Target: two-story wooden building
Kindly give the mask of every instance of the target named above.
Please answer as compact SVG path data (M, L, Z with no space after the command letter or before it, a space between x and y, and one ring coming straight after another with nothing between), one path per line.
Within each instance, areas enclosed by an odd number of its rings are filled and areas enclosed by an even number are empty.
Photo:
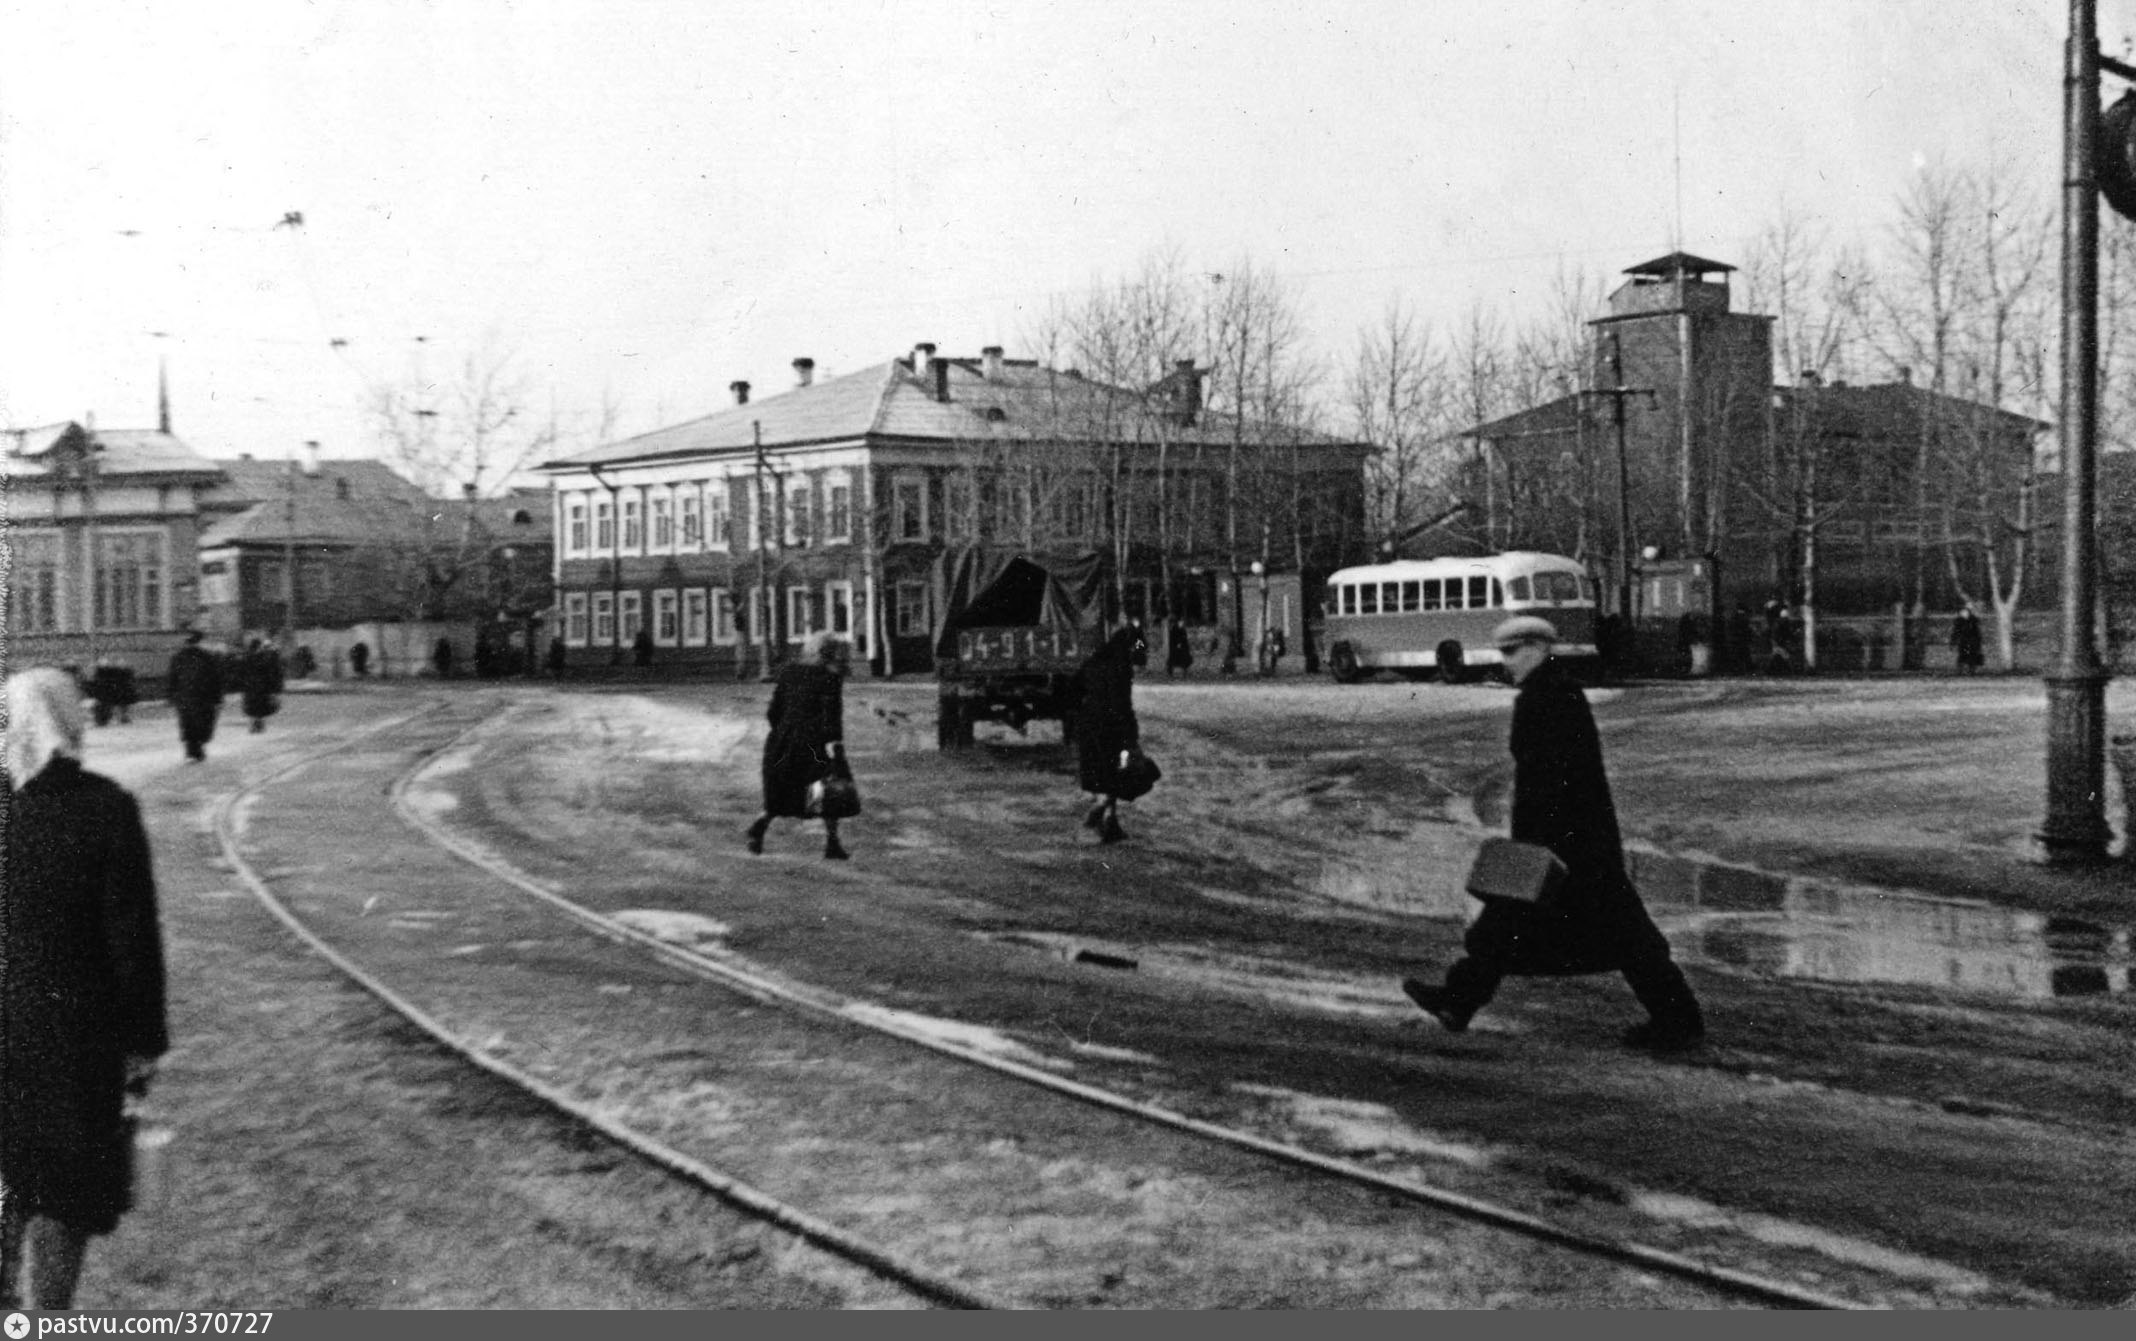
M107 658L146 677L159 677L197 612L197 542L209 515L209 498L226 479L219 467L170 433L167 414L158 429L101 429L77 421L0 433L0 547L6 592L4 660L8 668L40 664L88 666Z
M1100 550L1115 556L1122 611L1212 625L1236 618L1237 600L1218 600L1219 585L1252 561L1310 579L1351 559L1363 540L1363 444L1207 411L1190 363L1143 389L1114 386L986 349L979 358L940 357L926 344L910 355L818 382L810 359L795 359L796 383L784 393L751 401L748 383L733 383L734 405L703 417L543 464L554 485L557 602L568 659L596 665L623 658L643 627L661 659L735 668L782 659L814 629L845 633L881 673L930 669L930 637L941 599L935 560L946 545L983 541L1037 550Z

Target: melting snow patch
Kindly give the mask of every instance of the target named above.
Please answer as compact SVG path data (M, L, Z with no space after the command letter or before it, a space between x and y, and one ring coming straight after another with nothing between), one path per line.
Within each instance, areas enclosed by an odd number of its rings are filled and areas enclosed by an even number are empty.
M450 776L466 772L472 767L472 751L460 750L452 753L434 756L429 765L423 769L422 776L426 779Z
M426 818L436 818L457 809L459 802L457 797L447 792L421 788L411 788L402 794L409 808Z
M1980 1289L1988 1283L1980 1276L1957 1266L1811 1226L1754 1213L1737 1213L1690 1196L1632 1191L1629 1205L1653 1217L1705 1228L1729 1228L1770 1244L1811 1250L1832 1259L1897 1275L1965 1289Z
M1077 1043L1070 1045L1076 1054L1101 1060L1125 1062L1152 1066L1161 1065L1159 1059L1147 1054L1128 1049L1085 1043Z
M687 945L701 942L722 940L732 933L730 925L694 913L655 909L631 909L614 913L614 920L642 933L668 943Z
M861 1022L911 1036L919 1036L966 1050L1051 1069L1062 1069L1062 1063L988 1028L923 1016L865 1003L854 1003L846 1006L843 1013Z
M1487 1150L1427 1133L1408 1126L1383 1105L1310 1095L1278 1088L1239 1084L1233 1089L1275 1100L1287 1108L1289 1117L1295 1124L1323 1132L1342 1155L1351 1156L1385 1153L1423 1157L1475 1167L1488 1167L1494 1159Z

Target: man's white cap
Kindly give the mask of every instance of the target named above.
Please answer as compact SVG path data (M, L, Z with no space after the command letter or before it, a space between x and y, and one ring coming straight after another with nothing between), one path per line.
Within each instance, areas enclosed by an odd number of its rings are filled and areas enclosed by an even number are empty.
M1548 648L1558 640L1558 634L1553 625L1541 617L1523 615L1510 618L1498 625L1492 634L1494 644L1501 647L1522 643L1538 643Z

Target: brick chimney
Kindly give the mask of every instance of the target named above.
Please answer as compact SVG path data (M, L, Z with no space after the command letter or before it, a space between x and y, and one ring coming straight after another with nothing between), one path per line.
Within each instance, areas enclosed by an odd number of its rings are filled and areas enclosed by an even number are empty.
M747 405L749 400L750 384L747 380L737 380L730 383L730 390L734 396L736 405Z
M798 388L806 388L811 386L813 381L814 359L807 357L797 357L791 362L796 376L796 384Z
M998 345L983 347L982 352L984 375L989 380L997 379L1002 375L1004 348Z
M933 393L938 402L947 403L951 400L949 385L949 367L950 361L946 358L935 358L931 360L933 376Z
M910 360L911 369L915 377L923 378L927 376L937 348L933 343L922 342L915 345Z

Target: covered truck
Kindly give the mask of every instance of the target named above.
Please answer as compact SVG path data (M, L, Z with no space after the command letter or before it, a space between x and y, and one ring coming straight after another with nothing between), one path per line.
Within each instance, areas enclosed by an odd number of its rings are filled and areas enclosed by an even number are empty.
M1061 720L1064 738L1073 738L1072 706L1068 694L1070 678L1102 640L1111 573L1109 563L1102 553L1051 555L995 546L970 545L946 550L938 559L938 589L945 594L933 642L939 689L938 744L944 751L971 747L975 721L999 721L1021 732L1032 719Z

